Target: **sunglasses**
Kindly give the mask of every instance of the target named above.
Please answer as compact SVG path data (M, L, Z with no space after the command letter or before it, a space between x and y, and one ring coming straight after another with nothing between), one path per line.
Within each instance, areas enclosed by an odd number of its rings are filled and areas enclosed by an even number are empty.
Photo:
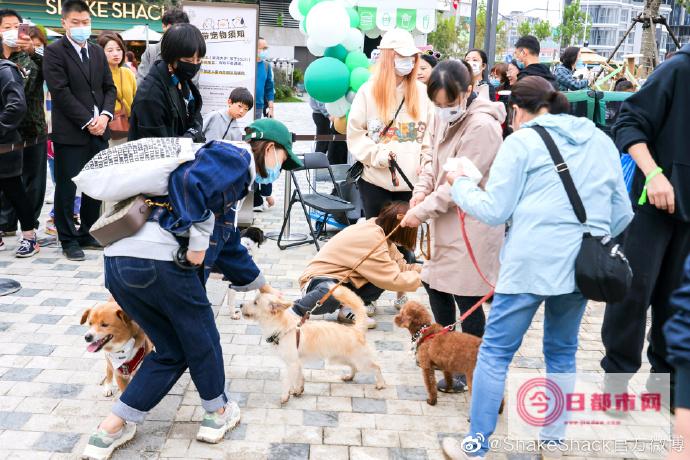
M440 60L441 58L441 54L440 52L429 49L429 50L424 51L424 54L428 55Z

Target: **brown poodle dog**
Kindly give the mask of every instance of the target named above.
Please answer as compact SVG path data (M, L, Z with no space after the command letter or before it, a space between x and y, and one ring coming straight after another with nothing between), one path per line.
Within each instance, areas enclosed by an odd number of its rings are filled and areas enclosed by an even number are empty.
M473 374L475 367L481 339L469 334L453 331L429 337L442 330L443 326L433 322L432 316L426 308L417 302L409 301L403 307L399 313L394 319L395 324L399 327L408 329L413 337L418 336L416 356L418 363L422 370L423 378L428 394L427 404L435 405L437 401L437 384L434 369L437 368L443 371L445 380L448 385L452 385L452 375L461 373L466 375L468 387L471 395Z

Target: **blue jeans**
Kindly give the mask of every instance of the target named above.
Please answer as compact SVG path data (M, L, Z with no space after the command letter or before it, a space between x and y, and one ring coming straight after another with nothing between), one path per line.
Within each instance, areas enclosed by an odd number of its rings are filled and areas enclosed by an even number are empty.
M547 374L568 373L576 373L576 353L578 345L578 332L587 301L579 292L555 296L542 296L530 294L495 294L479 353L473 379L470 415L471 421L468 435L475 437L478 432L485 436L481 448L475 455L484 456L489 448L489 437L495 430L500 405L503 398L506 376L511 361L542 302L545 302L543 350L546 366ZM542 432L542 439L560 440L563 436L544 437Z
M225 379L222 350L213 312L201 282L196 271L186 271L179 268L172 262L128 257L105 257L105 285L128 316L139 324L154 344L156 349L146 357L129 385L113 407L112 412L127 421L141 423L148 412L161 401L188 367L193 381L201 398L203 408L209 412L215 412L227 403L228 398L225 392Z

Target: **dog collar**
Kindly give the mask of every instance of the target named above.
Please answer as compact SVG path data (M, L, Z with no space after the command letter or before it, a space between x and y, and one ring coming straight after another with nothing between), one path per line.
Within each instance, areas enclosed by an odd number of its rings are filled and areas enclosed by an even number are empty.
M428 330L430 326L429 324L424 324L417 332L412 335L411 340L415 344L427 329Z
M279 345L280 337L280 332L276 330L273 334L265 339L267 343L270 343L277 346Z
M134 373L141 363L145 355L145 346L141 346L137 351L135 355L131 360L126 362L119 367L118 370L123 376L129 376Z

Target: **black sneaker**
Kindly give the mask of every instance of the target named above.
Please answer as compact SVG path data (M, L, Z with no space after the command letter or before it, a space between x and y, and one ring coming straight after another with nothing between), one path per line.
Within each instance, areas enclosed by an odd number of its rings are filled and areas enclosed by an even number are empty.
M84 253L82 249L78 246L68 246L63 248L63 253L68 260L75 261L84 261L86 258Z
M437 387L438 391L449 393L459 393L467 391L468 389L466 382L466 376L463 374L453 375L452 384L452 388L447 388L447 384L444 378L443 378L438 382Z
M95 238L91 237L79 242L79 246L81 249L92 250L103 250L103 247Z

